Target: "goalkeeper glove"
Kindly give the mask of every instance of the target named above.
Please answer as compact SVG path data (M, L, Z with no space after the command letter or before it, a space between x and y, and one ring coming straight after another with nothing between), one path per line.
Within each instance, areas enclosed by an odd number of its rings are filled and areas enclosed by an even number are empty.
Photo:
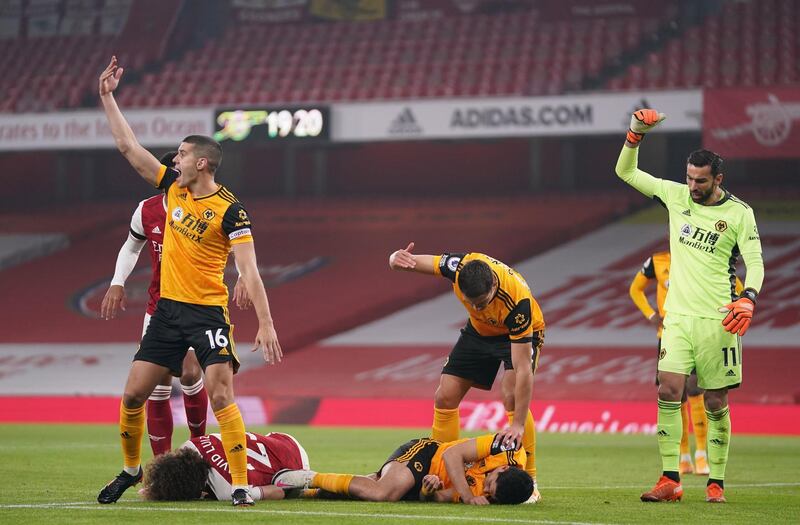
M749 288L742 291L739 297L734 301L721 308L720 312L727 312L727 316L723 319L722 324L725 330L731 333L743 336L751 324L757 293L752 289Z
M654 127L666 118L666 115L655 110L651 109L642 109L633 113L631 120L630 127L627 133L626 140L634 145L638 145L640 141L644 138L644 134L648 132Z

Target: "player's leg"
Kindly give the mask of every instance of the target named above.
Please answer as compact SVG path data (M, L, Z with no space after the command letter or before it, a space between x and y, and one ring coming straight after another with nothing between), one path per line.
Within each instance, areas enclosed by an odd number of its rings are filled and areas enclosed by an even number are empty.
M652 490L641 495L641 500L649 502L666 501L679 501L682 496L682 488L680 484L679 465L680 442L682 433L681 402L685 387L686 377L694 367L691 342L688 336L692 332L691 319L668 313L664 321L658 368L658 407L657 434L660 454L662 458L662 476Z
M459 404L470 388L474 387L490 390L501 361L492 356L496 342L491 338L483 338L468 324L461 332L460 336L453 348L443 368L439 386L434 397L434 415L431 437L436 440L443 442L458 440L460 432Z
M705 389L704 398L708 422L707 451L709 463L709 478L707 484L707 502L724 502L725 498L723 494L725 473L731 436L731 420L728 405L728 390L740 386L742 379L742 357L741 338L737 335L726 332L720 325L718 320L708 319L703 321L703 330L698 332L701 336L698 342L697 373L699 387Z
M403 463L392 461L384 465L380 476L362 476L350 474L328 473L319 473L309 470L282 471L276 474L272 482L276 486L285 490L290 489L320 489L328 493L355 498L366 501L385 502L392 502L401 500L415 485L415 477Z
M221 439L225 452L231 478L233 506L247 506L254 505L248 491L247 468L247 453L245 427L240 411L234 400L233 377L238 370L240 362L236 353L232 327L226 307L194 305L186 303L179 303L181 312L181 327L188 347L194 348L197 359L205 373L205 384L210 405L219 424Z
M694 473L700 475L707 475L709 471L706 449L708 422L705 410L703 395L705 391L697 386L697 376L694 370L687 380L687 389L688 401L692 424L695 438Z
M238 407L234 400L233 381L233 367L231 363L214 363L206 366L206 386L208 391L209 401L220 428L221 439L225 452L231 476L232 490L234 494L239 490L248 490L247 471L247 455L245 425ZM249 505L253 503L249 502L244 504Z
M142 480L141 455L141 448L145 427L145 403L149 395L158 383L166 369L159 365L145 361L138 360L133 362L129 373L120 407L119 433L123 455L123 471L118 475L101 490L97 498L99 503L115 503L128 488Z
M459 405L462 399L473 385L472 381L452 375L443 373L440 377L440 382L434 397L434 414L431 437L440 442L454 441L458 439L460 431Z
M191 349L187 353L183 363L183 373L180 379L183 395L184 404L188 426L192 437L197 437L205 435L208 406L208 397L202 376L202 370L193 350Z
M681 410L682 428L680 446L680 461L679 468L680 474L690 474L694 472L694 468L692 462L691 453L689 443L689 407L685 390L681 403Z
M704 397L709 427L708 435L709 478L707 482L707 501L717 503L726 502L723 492L725 472L727 464L731 433L731 422L728 404L727 388L719 389L706 389Z
M171 450L173 427L173 420L170 400L171 396L173 376L167 371L146 402L147 428L151 448L155 457Z
M166 372L161 380L150 395L146 404L146 414L148 435L154 456L157 456L171 450L171 441L173 430L173 421L170 401L172 386L172 373ZM143 324L142 338L144 338L151 319L151 314L145 313Z
M145 402L166 373L170 372L179 377L186 348L180 330L173 320L179 317L173 301L160 300L141 341L128 377L123 396L120 411L120 428L125 470L102 489L98 497L99 503L112 503L118 500L126 489L138 482L141 478L141 443L145 428Z

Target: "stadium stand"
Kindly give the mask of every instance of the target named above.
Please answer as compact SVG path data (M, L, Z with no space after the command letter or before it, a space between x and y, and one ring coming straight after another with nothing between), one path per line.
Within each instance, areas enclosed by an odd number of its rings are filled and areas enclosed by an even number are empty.
M420 251L481 249L511 261L537 253L630 210L637 196L625 194L554 199L505 198L416 202L412 204L390 200L314 201L254 201L248 204L259 241L259 261L272 302L282 305L274 313L284 349L289 351L442 291L424 282L409 282L387 268L388 253L414 239ZM89 234L85 229L66 250L0 272L0 287L15 298L15 308L4 308L10 322L27 328L7 337L20 342L90 341L95 342L134 342L139 336L144 303L140 303L149 280L149 264L141 257L142 272L131 293L135 298L120 322L97 322L98 307L112 273L115 256L125 238L132 207L115 206L74 214L92 225ZM52 299L42 304L39 297L26 293L27 284L40 275L68 275L47 292ZM240 338L249 338L256 332L255 317L230 309ZM59 212L42 218L42 230L59 231L48 227L64 219ZM50 320L46 328L31 321L30 312L37 309ZM566 205L574 211L567 217L555 213Z
M143 10L135 10L118 35L73 35L0 40L0 64L8 73L0 82L0 111L39 111L95 105L93 75L113 52L134 70L146 73L129 81L118 97L126 107L196 106L253 103L372 100L480 96L539 96L591 89L657 89L794 84L798 79L796 22L800 8L793 0L766 0L757 7L754 2L723 2L717 11L713 7L688 15L685 3L668 1L657 16L625 17L614 16L567 20L545 20L538 10L425 19L269 24L237 23L229 13L220 15L221 34L192 44L175 28L192 17L187 6L179 11L180 3L147 1L163 21L143 35L134 30ZM168 54L166 45L177 41ZM69 58L81 56L78 65Z
M792 0L765 0L758 2L725 2L719 13L710 14L699 24L687 28L684 33L668 39L661 48L649 52L642 61L630 65L624 73L611 78L604 87L613 90L638 89L763 86L795 84L798 80L798 42L797 35L800 4Z

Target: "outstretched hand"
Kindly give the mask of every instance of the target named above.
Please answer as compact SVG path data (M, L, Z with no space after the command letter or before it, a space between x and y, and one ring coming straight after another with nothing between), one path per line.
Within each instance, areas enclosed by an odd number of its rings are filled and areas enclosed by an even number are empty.
M117 87L124 71L123 67L119 67L116 56L112 56L110 63L99 77L99 95L102 96L112 93Z
M389 265L391 269L396 270L413 269L416 265L416 261L413 254L411 252L414 247L414 242L410 242L407 248L395 251L389 256Z

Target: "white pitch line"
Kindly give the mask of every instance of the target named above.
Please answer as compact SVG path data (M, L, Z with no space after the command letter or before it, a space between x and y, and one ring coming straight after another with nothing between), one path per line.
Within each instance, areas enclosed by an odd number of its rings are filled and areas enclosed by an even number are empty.
M544 491L553 490L573 490L577 489L584 490L598 490L635 489L642 488L647 484L633 485L603 486L555 486L541 485L538 486ZM771 487L793 487L800 486L800 482L787 482L785 483L764 483L742 484L732 484L726 483L724 488L748 488Z
M371 520L380 519L396 519L437 521L470 522L478 521L488 523L509 523L555 525L613 525L608 523L541 520L532 520L509 518L497 518L482 516L457 516L406 514L385 514L309 511L267 510L250 508L243 511L249 514L255 513L294 516L345 517L363 517ZM83 502L73 502L71 503L51 503L38 505L32 504L0 505L0 509L29 508L44 508L99 511L121 510L155 512L188 512L235 513L241 516L242 509L224 508L147 507L112 505L102 505Z

